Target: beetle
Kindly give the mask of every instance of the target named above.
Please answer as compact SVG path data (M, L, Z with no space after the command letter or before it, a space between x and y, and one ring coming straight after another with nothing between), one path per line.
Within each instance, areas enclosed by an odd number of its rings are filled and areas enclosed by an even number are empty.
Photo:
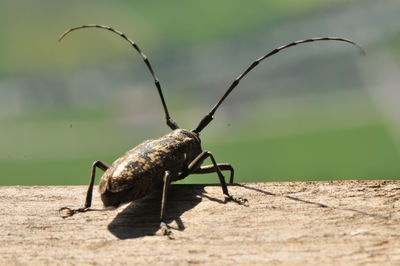
M68 29L60 36L59 41L72 31L85 28L97 28L107 30L118 35L127 41L140 54L152 76L164 110L166 123L172 131L161 138L145 141L127 152L110 166L100 161L95 161L92 166L90 181L84 207L74 209L67 207L61 207L60 212L65 210L64 218L73 215L78 212L87 212L91 206L96 167L104 171L99 184L99 191L101 195L101 199L105 207L117 207L122 204L137 200L149 194L158 188L162 188L162 194L160 218L160 227L164 235L168 235L171 231L164 221L165 213L165 207L168 185L172 182L183 179L191 174L217 173L223 193L227 200L246 205L247 199L233 196L229 193L225 178L221 171L230 171L230 185L234 180L234 168L229 164L217 163L212 153L208 151L203 151L201 147L200 132L211 122L216 111L223 101L247 74L263 60L287 48L300 44L318 41L339 41L349 43L357 47L361 54L365 54L363 48L352 40L336 37L324 37L299 40L277 48L256 60L242 73L233 81L225 93L207 115L203 118L195 129L191 130L181 129L175 121L170 116L162 91L160 83L148 59L135 42L130 39L123 33L108 26L93 24L88 24ZM211 158L212 165L201 166L206 158Z

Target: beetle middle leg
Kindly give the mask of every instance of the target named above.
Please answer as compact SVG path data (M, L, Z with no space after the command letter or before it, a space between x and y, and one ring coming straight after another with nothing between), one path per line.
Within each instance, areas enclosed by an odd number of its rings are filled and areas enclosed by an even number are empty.
M72 209L68 207L63 207L59 209L60 212L65 210L67 214L62 215L63 218L65 218L73 215L78 212L84 212L88 211L91 205L94 182L95 177L96 167L104 171L106 171L109 167L104 163L100 161L96 161L92 164L92 168L90 181L86 196L85 204L83 208Z
M204 151L196 157L189 165L187 170L186 175L199 173L197 174L216 172L219 178L223 193L228 199L240 204L245 204L248 202L247 199L233 196L229 194L225 179L221 171L220 166L224 170L231 170L231 175L230 182L233 182L233 169L231 165L227 164L217 164L215 160L213 155L208 151ZM208 165L203 167L200 167L206 158L210 158L212 162L212 165Z
M171 178L170 177L170 173L169 171L165 171L165 174L163 180L164 183L163 186L162 198L160 216L160 227L163 234L164 235L170 235L171 231L170 230L164 221L165 212L166 200L168 187L170 183Z

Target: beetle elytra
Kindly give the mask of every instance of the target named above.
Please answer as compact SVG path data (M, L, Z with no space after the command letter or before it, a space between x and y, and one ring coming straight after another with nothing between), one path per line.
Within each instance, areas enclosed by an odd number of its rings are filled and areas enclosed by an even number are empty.
M91 176L84 207L75 209L64 207L59 210L67 212L63 217L71 216L76 213L90 210L96 167L104 171L99 184L99 191L105 207L111 206L116 207L123 203L134 201L147 195L158 188L162 188L162 196L160 218L160 228L164 234L170 234L170 230L164 221L165 213L165 206L168 185L174 181L180 180L191 174L217 173L224 194L228 200L241 204L247 204L247 199L233 196L229 193L225 178L221 171L230 171L230 177L229 184L234 182L234 170L230 164L217 163L211 152L201 150L200 132L211 122L216 111L223 101L247 74L263 60L287 48L300 44L318 41L338 41L350 43L358 48L361 54L365 54L364 50L356 43L350 40L336 37L330 37L314 38L296 41L277 48L256 60L242 73L237 77L217 103L192 131L179 128L178 124L171 118L163 95L160 83L149 61L135 42L130 39L124 34L108 26L89 24L68 29L60 36L59 41L72 31L84 28L96 28L105 29L117 34L130 43L143 59L153 78L162 103L166 119L166 123L172 131L159 139L149 140L143 142L118 159L110 166L100 161L93 162ZM211 158L212 165L201 166L206 158Z

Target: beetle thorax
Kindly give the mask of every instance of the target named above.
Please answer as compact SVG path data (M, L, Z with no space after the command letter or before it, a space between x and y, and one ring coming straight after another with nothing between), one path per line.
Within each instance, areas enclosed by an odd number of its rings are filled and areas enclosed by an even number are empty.
M201 141L197 133L188 130L182 129L176 129L169 133L169 134L165 135L166 138L170 138L175 139L181 142L187 144L185 145L186 147L185 152L187 157L187 161L191 162L193 160L202 152L201 145Z

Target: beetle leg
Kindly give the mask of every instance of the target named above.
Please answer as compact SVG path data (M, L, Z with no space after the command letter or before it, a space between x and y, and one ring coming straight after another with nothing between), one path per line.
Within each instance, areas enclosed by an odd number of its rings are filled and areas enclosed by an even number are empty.
M212 167L214 168L214 172L217 172L219 178L223 193L227 198L227 200L231 200L237 203L245 205L248 203L248 200L244 198L239 197L235 197L229 194L227 186L225 180L225 178L222 173L211 152L207 151L204 151L200 154L189 164L187 173L189 174L194 173L212 171L210 170L211 166L207 166L204 168L202 168L206 170L200 170L203 169L199 166L203 163L205 159L210 158L212 162ZM232 171L231 174L233 173Z
M161 205L160 220L160 227L163 234L164 235L170 235L171 231L170 230L164 221L165 211L166 200L167 194L168 185L170 184L170 173L169 171L165 171L165 174L163 180L164 181L162 199Z
M234 180L234 170L231 164L225 163L217 163L218 167L221 171L228 170L230 171L230 179L229 183L232 184L233 184ZM194 174L198 174L215 173L216 171L214 165L205 165L207 166L202 166L193 172Z
M101 170L105 171L109 168L107 165L100 161L96 161L92 164L92 168L90 181L86 196L85 204L84 207L76 209L72 209L68 207L63 207L59 209L60 212L66 210L66 214L62 215L63 218L65 218L73 215L78 212L84 212L88 211L92 201L92 195L94 183L95 175L95 171L96 167L100 168Z

